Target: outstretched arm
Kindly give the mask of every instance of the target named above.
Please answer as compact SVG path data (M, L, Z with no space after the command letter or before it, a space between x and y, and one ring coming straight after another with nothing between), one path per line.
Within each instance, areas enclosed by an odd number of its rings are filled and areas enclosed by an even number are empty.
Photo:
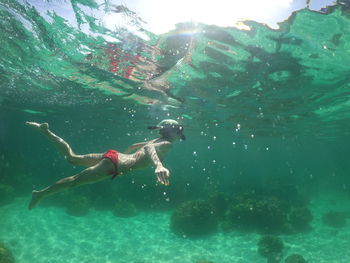
M153 163L156 168L155 169L155 173L159 182L164 185L167 186L169 185L169 179L170 173L168 169L164 167L157 153L156 148L157 147L163 146L172 144L168 142L162 142L160 143L154 144L150 144L145 146L145 151Z

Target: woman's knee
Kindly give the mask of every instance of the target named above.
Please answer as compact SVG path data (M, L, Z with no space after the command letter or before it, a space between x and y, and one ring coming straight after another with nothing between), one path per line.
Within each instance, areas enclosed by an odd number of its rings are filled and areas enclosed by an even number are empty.
M72 164L74 165L78 165L81 164L83 158L81 158L83 157L78 155L72 154L67 156L66 157L67 161Z
M90 167L95 165L102 160L102 155L100 154L90 154L80 155L72 154L66 157L69 163L73 164L74 165L86 166Z
M69 187L74 187L76 184L76 177L74 176L69 176L71 177L67 177L60 180L56 182L56 185L60 186Z
M68 177L67 180L68 186L71 188L73 188L81 185L84 184L84 180L82 180L81 176L77 175L73 175L75 176Z

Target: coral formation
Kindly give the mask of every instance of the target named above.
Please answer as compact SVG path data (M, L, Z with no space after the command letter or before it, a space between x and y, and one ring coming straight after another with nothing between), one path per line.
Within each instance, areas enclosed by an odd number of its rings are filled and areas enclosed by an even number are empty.
M345 226L346 224L346 220L348 217L347 213L343 212L342 212L331 211L323 215L322 220L324 224L337 228L340 228Z
M283 200L287 202L291 205L298 206L305 206L309 204L309 198L304 191L300 189L301 188L294 185L285 184L287 183L284 181L279 181L275 178L273 182L269 181L268 185L264 185L263 189L255 189L256 192L261 194L262 195L271 195L281 200Z
M233 199L228 208L223 221L222 226L224 230L235 230L233 229L259 231L265 233L275 233L279 232L283 233L298 232L309 229L309 224L312 219L312 215L307 207L293 207L287 202L273 196L258 195L253 191L238 194Z
M265 236L261 237L258 243L258 252L262 257L266 258L268 263L270 263L279 262L282 256L282 252L284 247L282 240L281 241L278 237L272 236Z
M113 210L112 210L114 215L118 217L132 217L137 215L138 213L138 211L136 207L133 203L129 202L128 201L119 199L115 204Z
M233 229L256 230L264 232L273 232L282 230L287 222L287 218L288 206L277 198L273 197L266 197L258 196L253 192L246 192L248 193L243 193L235 197L228 209L225 219L226 226Z
M220 218L222 218L225 214L227 210L228 206L228 198L222 193L216 193L210 196L208 201L211 203L215 211L216 215Z
M0 244L0 263L13 263L15 262L12 254L1 242Z
M304 231L309 229L310 228L309 224L312 220L313 218L310 211L307 207L292 207L290 212L289 215L289 222L293 231L296 232Z
M209 234L215 232L217 229L217 217L215 213L214 209L211 203L207 201L199 200L193 201L188 201L181 204L173 213L171 219L171 229L176 233L184 237L195 237Z
M307 261L303 258L304 257L298 254L291 254L293 255L289 255L285 260L285 263L307 263Z

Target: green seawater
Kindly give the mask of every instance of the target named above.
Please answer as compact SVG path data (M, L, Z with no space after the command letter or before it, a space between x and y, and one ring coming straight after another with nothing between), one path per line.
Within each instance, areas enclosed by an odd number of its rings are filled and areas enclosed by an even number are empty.
M75 262L194 263L202 261L220 263L299 262L286 260L289 255L300 254L307 262L350 263L350 208L350 161L350 11L348 1L340 1L323 12L302 9L294 13L275 30L253 21L243 22L250 29L225 28L206 24L179 23L174 31L159 35L147 31L143 20L125 6L117 6L108 1L81 0L63 1L30 1L0 0L0 262L71 263ZM171 171L170 186L157 185L152 167L110 180L69 190L48 198L30 212L27 207L33 189L41 189L64 177L75 175L83 169L68 163L43 135L25 126L24 121L48 122L52 131L70 143L76 154L102 153L109 149L125 150L130 144L155 138L157 133L146 128L166 118L176 119L183 124L187 140L176 142L163 164ZM284 242L283 250L265 258L259 250L259 240L267 234ZM197 209L186 224L191 227L185 234L174 227L174 216ZM113 13L119 16L126 24L113 30L104 26L102 16ZM211 217L216 226L202 235L192 234L211 227L199 227ZM128 215L116 213L116 207Z

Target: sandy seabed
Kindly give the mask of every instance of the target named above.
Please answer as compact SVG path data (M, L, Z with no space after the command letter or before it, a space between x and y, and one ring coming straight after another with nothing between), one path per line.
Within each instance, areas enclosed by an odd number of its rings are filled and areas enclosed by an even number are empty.
M219 232L209 237L194 240L180 237L172 233L169 226L171 213L167 212L145 212L131 218L119 218L107 211L91 211L87 216L81 217L69 216L63 209L51 207L38 207L31 211L26 210L28 199L21 198L6 206L0 207L0 239L13 253L17 263L145 263L195 263L201 260L211 261L215 263L263 263L267 261L258 255L257 245L260 235L255 233L245 234L236 232L226 233ZM321 223L321 215L330 210L336 210L343 211L349 207L349 201L338 201L323 197L311 203L312 212L314 217L312 224L312 231L307 233L294 235L279 235L285 244L284 257L294 253L302 254L309 263L350 263L350 221L346 227L339 229L334 229Z

